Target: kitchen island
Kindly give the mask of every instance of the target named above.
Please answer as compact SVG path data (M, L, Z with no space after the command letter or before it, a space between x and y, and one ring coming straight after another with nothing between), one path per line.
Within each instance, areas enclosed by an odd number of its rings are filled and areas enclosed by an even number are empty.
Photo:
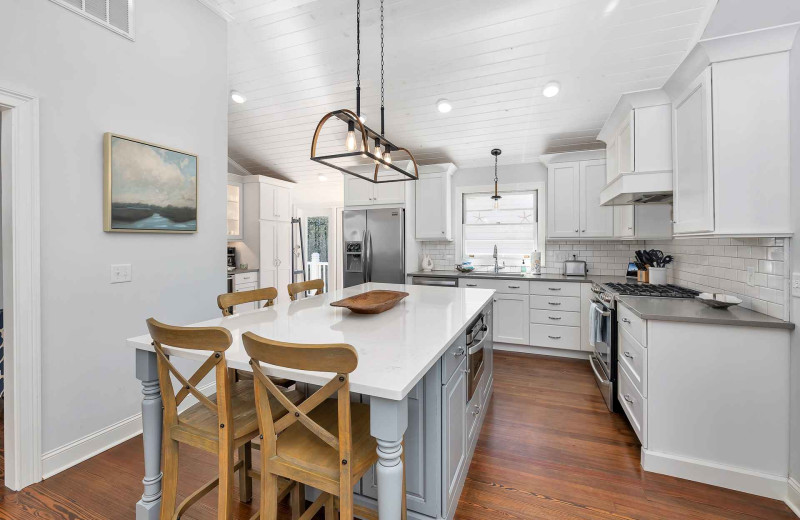
M378 441L379 462L356 487L356 501L377 508L381 519L400 519L403 467L400 457L405 439L407 497L410 518L452 519L492 388L491 323L492 289L461 289L368 283L289 303L288 298L279 298L274 306L201 322L191 326L220 326L229 329L234 343L225 353L230 369L251 370L240 336L247 331L275 340L298 343L349 343L358 351L359 365L349 378L353 399L369 402L371 413L370 432ZM161 399L151 338L145 335L126 340L136 353L136 377L142 381L144 399L142 405L145 463L144 494L137 504L137 519L157 519L160 506ZM410 295L387 312L375 315L360 315L329 305L334 301L375 289L406 291ZM485 312L489 328L485 335L483 369L474 385L468 379L470 350L466 343L465 330ZM325 384L331 375L264 365L265 374L292 379L306 385ZM165 346L167 355L202 362L205 354Z

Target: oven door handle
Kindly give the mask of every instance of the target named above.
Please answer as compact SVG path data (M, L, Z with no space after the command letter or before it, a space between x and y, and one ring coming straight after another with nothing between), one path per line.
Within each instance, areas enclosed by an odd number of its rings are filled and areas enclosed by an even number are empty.
M591 299L591 302L594 303L603 308L607 308L603 303L596 299ZM611 316L611 312L609 311L603 311L602 313L602 317L609 317Z
M473 355L484 348L484 345L487 335L484 335L478 343L468 348L468 353L469 355Z
M603 375L599 373L595 365L595 356L592 356L589 358L591 367L594 373L596 378L602 383L604 384L609 382L609 379L606 379Z

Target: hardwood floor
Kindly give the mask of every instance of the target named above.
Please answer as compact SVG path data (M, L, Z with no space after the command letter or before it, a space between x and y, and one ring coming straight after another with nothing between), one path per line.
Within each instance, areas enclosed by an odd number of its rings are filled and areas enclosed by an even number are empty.
M781 502L660 475L643 473L639 465L639 443L624 417L607 412L587 362L497 352L495 356L495 390L456 515L459 520L598 519L796 519L786 505ZM143 467L140 436L19 493L0 489L0 519L28 520L133 519L135 514L134 503L140 498ZM179 486L181 498L213 476L216 470L215 459L202 452L182 447ZM216 495L207 497L183 516L183 520L214 520ZM252 505L235 502L234 519L247 520L255 511ZM281 520L290 518L285 504L280 511ZM257 490L253 504L259 503Z

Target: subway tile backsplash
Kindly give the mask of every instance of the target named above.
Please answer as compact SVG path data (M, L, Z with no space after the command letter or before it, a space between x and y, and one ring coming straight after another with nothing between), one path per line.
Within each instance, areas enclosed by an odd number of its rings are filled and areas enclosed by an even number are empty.
M604 275L625 276L628 262L635 259L634 251L641 249L659 249L675 258L668 271L668 282L706 292L721 292L736 296L743 300L742 306L780 319L789 319L789 306L787 302L790 293L787 266L789 255L789 240L781 238L699 238L653 241L547 240L544 273L559 274L563 271L563 262L575 255L577 259L586 261L590 273ZM421 253L430 254L437 270L453 269L456 259L454 242L421 242ZM748 285L748 267L753 269L753 285Z

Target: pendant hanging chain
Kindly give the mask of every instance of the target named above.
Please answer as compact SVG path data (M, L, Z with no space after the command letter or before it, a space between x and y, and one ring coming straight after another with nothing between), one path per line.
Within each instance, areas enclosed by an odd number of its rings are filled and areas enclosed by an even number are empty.
M498 182L498 156L495 156L495 175L494 180L496 185Z
M384 0L380 0L380 29L381 73L381 135L385 135L385 119L384 112L385 114L384 103Z
M357 0L357 17L356 21L357 27L357 88L360 88L360 0Z

